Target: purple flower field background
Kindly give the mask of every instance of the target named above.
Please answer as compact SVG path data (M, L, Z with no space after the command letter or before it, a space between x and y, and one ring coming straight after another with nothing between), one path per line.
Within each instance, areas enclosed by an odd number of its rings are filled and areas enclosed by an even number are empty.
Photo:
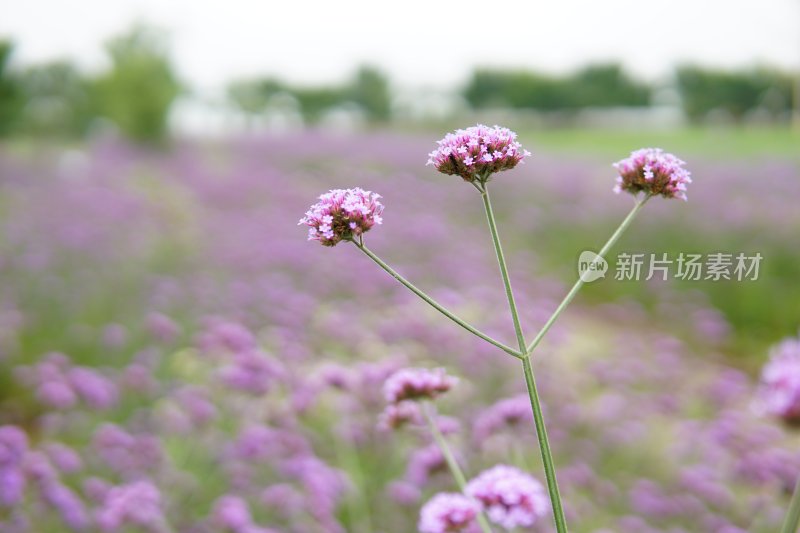
M440 134L326 134L312 132L214 143L181 143L164 152L145 151L111 140L79 148L0 146L0 532L113 531L355 533L416 531L421 506L435 493L457 491L442 457L424 427L390 431L381 422L385 379L404 366L443 367L460 382L436 403L442 428L469 478L500 463L512 465L544 480L528 400L516 360L468 334L429 308L346 242L330 249L306 241L307 228L296 223L321 192L359 186L382 195L384 221L364 236L370 248L425 291L491 336L507 342L515 338L479 198L458 176L441 176L424 163ZM683 282L615 281L612 274L587 286L545 340L533 359L568 517L573 532L773 532L780 527L800 465L800 437L754 409L759 370L773 345L800 329L800 208L800 164L796 157L699 155L681 154L694 178L687 203L653 199L612 253L762 253L759 281ZM605 155L575 155L543 150L523 135L522 144L534 153L521 166L493 177L492 193L523 323L528 332L542 325L574 281L579 252L598 249L631 207L630 198L611 193L616 175L610 164L638 146ZM530 531L552 531L547 514Z

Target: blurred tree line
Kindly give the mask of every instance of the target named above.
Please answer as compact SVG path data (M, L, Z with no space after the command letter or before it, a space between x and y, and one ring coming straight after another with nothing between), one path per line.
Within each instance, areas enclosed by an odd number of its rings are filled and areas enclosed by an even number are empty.
M572 111L587 108L630 107L646 107L652 105L655 87L632 79L618 64L591 65L570 75L558 77L528 71L476 70L462 93L474 109L494 108L529 109L544 111ZM712 116L724 113L734 122L743 122L751 112L761 112L773 120L789 120L792 107L793 78L790 74L767 68L752 68L734 71L717 70L691 65L682 65L675 69L671 85L678 93L684 114L693 123L702 123Z
M13 44L0 41L0 136L11 134L60 138L81 137L104 125L113 124L122 134L135 141L151 143L163 140L168 132L169 113L177 98L186 92L177 75L161 33L147 27L137 27L105 44L110 67L96 75L86 75L69 61L59 61L17 69L12 67ZM619 64L600 64L586 67L570 74L558 76L525 70L476 69L458 94L475 110L498 108L542 111L572 112L587 108L646 107L653 105L655 93L662 88L632 78ZM378 68L363 65L346 81L338 85L298 86L270 77L237 80L227 85L228 104L250 119L266 116L278 106L290 103L307 125L319 124L330 112L340 109L358 112L369 124L382 124L391 121L393 95L388 78ZM743 122L755 112L760 118L776 121L788 120L791 113L793 79L790 74L765 68L755 68L726 71L686 65L676 68L669 86L676 91L686 117L695 124L724 115L734 122Z
M388 122L391 117L391 93L388 79L380 70L371 66L362 66L348 82L339 86L327 86L311 87L293 86L275 78L260 78L235 81L228 86L228 97L236 107L247 115L255 115L267 113L277 97L288 96L296 102L305 123L311 125L318 124L331 109L353 106L361 112L370 124L379 124Z
M472 109L526 109L540 111L576 111L588 108L638 107L644 108L652 106L656 87L629 77L620 64L591 65L565 76L556 76L525 70L477 69L459 93ZM697 66L684 65L676 68L671 85L678 93L685 115L692 123L702 123L711 117L727 114L732 122L743 122L751 112L761 112L762 117L775 121L788 121L792 110L792 78L790 74L765 68L755 68L736 71L720 71ZM228 95L234 106L248 116L258 116L269 112L271 103L280 95L291 97L297 104L306 124L316 124L331 110L353 104L373 123L387 122L391 117L391 96L387 79L374 67L362 67L350 82L341 86L294 87L275 78L264 78L236 81L229 86Z
M793 78L789 75L780 71L764 68L754 68L736 72L706 69L695 66L681 66L676 71L676 82L680 92L684 112L691 121L697 123L704 121L711 112L726 112L737 122L743 120L748 113L757 110L762 110L775 117L785 116L786 120L792 109Z
M125 136L137 142L150 143L162 141L167 133L169 111L174 101L183 91L168 57L162 35L155 30L143 27L136 27L127 33L112 39L105 46L110 62L109 68L98 75L85 75L73 64L67 61L55 61L18 70L11 69L9 62L14 49L11 43L0 43L0 135L19 134L40 137L72 138L85 136L95 126L110 122Z
M644 107L649 105L651 97L651 89L648 85L635 81L626 74L619 64L606 64L589 66L568 76L558 77L527 71L508 71L481 69L474 72L462 94L474 109L498 107L517 109L556 110L572 110L590 107Z

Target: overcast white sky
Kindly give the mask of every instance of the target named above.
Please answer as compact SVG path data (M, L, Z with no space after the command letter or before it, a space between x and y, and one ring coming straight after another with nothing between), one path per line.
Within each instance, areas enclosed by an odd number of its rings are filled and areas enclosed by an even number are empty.
M592 61L619 60L633 71L652 79L677 62L687 61L730 67L762 62L794 69L800 68L800 0L587 0L537 1L407 0L400 2L345 0L312 2L299 0L0 0L0 37L10 37L18 43L16 62L24 64L63 57L72 58L87 68L96 68L104 62L100 43L137 20L154 24L169 31L173 57L182 76L191 84L205 90L220 88L233 77L273 74L295 82L311 83L341 80L360 63L369 62L382 68L401 85L448 87L465 80L471 66L528 67L561 72Z

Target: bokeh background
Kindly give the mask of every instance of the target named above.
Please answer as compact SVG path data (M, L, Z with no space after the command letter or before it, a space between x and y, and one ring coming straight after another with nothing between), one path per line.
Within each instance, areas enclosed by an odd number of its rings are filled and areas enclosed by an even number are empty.
M513 332L479 199L471 187L424 164L444 133L481 122L511 127L534 156L492 182L494 202L527 332L541 326L574 281L580 251L598 249L632 206L630 197L613 195L613 162L642 146L659 146L684 158L694 177L687 203L654 198L615 248L630 253L762 254L758 280L617 281L610 275L585 287L542 345L534 360L572 531L699 532L776 531L800 468L800 440L792 430L760 414L755 401L759 372L774 346L800 329L800 4L793 0L552 3L407 2L400 6L361 3L135 2L0 0L0 531L414 532L420 507L433 493L455 487L426 431L416 427L393 433L380 426L383 380L403 366L444 367L462 381L438 406L442 423L469 477L497 463L514 464L543 479L521 371L513 359L483 344L428 308L347 244L329 250L309 241L296 220L327 189L360 186L384 195L385 223L366 235L370 248L426 291L482 329L510 343ZM547 517L531 530L551 531Z

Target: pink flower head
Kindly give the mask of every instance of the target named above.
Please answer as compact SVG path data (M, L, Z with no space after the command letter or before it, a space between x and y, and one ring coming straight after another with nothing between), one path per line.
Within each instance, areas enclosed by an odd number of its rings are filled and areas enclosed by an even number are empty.
M325 246L334 246L342 240L352 240L366 232L376 224L382 224L383 205L377 200L382 196L359 188L351 189L336 189L324 194L319 197L320 201L312 206L297 225L308 225L308 240L316 240Z
M216 500L213 507L211 520L213 524L227 531L238 532L252 525L253 523L248 504L245 500L239 497L231 495L224 495Z
M469 182L478 181L484 183L490 179L491 174L513 168L526 157L531 155L516 140L517 135L512 130L498 126L490 127L479 125L465 129L460 129L446 135L444 139L437 141L439 147L429 154L428 165L434 165L439 172L450 175L457 175Z
M519 425L524 422L533 424L533 419L529 397L524 394L500 400L479 414L473 426L473 434L477 442L482 442L505 430Z
M424 487L430 478L440 473L447 472L448 467L446 459L438 445L433 443L416 450L411 454L407 465L404 480L420 488ZM457 456L456 460L460 462L461 458Z
M397 429L407 424L421 424L423 421L422 414L417 403L410 401L402 401L398 403L388 405L380 416L379 427L387 429Z
M537 519L545 514L548 506L547 497L541 484L536 479L514 467L503 465L498 465L483 472L467 484L465 491L467 495L481 503L491 521L509 530L519 527L529 527L534 524Z
M475 501L460 494L452 493L438 493L421 508L418 530L422 533L438 533L461 532L475 525L477 517L480 511L480 505Z
M141 527L159 531L163 530L165 520L162 509L161 495L157 487L149 481L141 480L109 489L103 505L97 510L96 519L98 525L103 532L117 531L128 525Z
M800 425L800 338L791 338L783 341L772 350L770 361L763 367L759 388L757 392L756 408L763 413L779 417L788 423L794 425Z
M630 157L617 162L612 165L620 172L613 191L617 193L625 191L635 195L642 191L648 195L661 195L666 198L678 198L686 200L686 185L692 182L689 171L682 167L686 163L673 155L658 148L644 148L631 153Z
M230 388L257 395L263 395L271 388L273 384L282 373L278 363L259 350L245 350L234 355L232 363L223 367L219 371L219 375L223 383Z
M22 429L17 426L11 425L0 426L0 466L12 466L17 467L21 465L24 456L28 449L28 440L27 435Z
M397 404L405 400L433 399L449 390L458 382L457 378L447 375L443 367L432 370L421 368L406 368L396 372L389 377L384 384L383 391L387 402Z

